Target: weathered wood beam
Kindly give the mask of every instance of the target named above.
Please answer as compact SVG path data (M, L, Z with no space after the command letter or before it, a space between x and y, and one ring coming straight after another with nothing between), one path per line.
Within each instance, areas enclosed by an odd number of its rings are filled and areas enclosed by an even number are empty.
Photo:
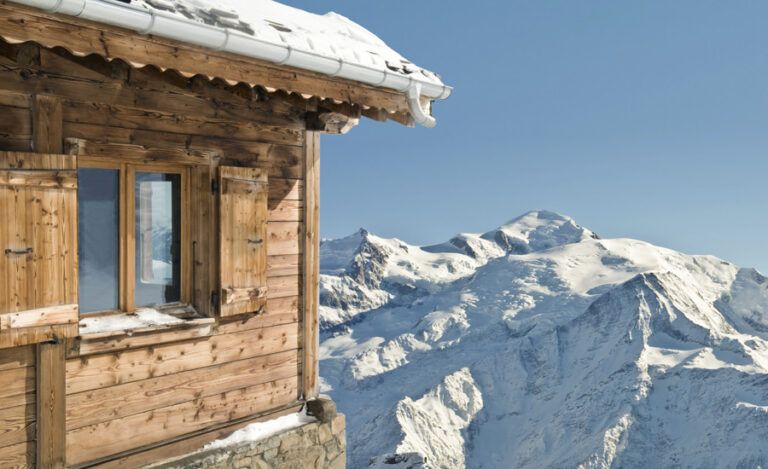
M36 95L33 101L32 115L33 127L33 148L35 153L63 154L63 117L62 102L58 97L41 95Z
M321 112L319 113L307 113L307 129L313 131L331 134L345 134L359 124L359 117L351 117L347 115L335 112Z
M263 141L288 145L300 145L302 140L302 129L289 127L279 124L265 124L248 121L199 116L191 113L185 114L117 105L109 105L97 102L67 100L63 113L64 121L70 123L111 126L126 129L141 129L180 134L199 134L221 138L230 138L256 142Z
M21 65L29 66L40 65L40 48L38 44L32 43L23 43L15 48L15 60Z
M305 183L304 188L304 218L302 279L303 317L303 338L302 342L304 370L302 374L303 378L303 395L306 400L318 396L319 323L318 311L319 305L319 209L320 133L307 131L304 164Z
M104 103L163 110L173 112L201 114L210 117L237 119L293 127L299 126L307 101L300 96L278 92L262 96L246 85L232 85L198 75L190 78L185 77L172 70L162 71L153 66L134 68L117 59L110 62L97 55L78 57L61 48L39 48L39 62L27 64L0 56L0 68L3 88L58 95L80 101L90 101L97 94ZM11 49L5 53L13 57L20 55Z
M388 119L396 122L408 127L415 127L415 122L412 116L407 112L396 112L394 113L388 113Z
M120 155L120 158L135 163L149 163L156 162L192 165L210 165L212 160L221 157L221 152L206 150L199 150L179 148L152 148L140 145L113 143L103 143L74 138L67 138L65 142L65 154L94 157L112 158L116 155Z
M389 118L388 114L385 110L381 109L372 108L362 109L362 115L373 120L380 122L384 122Z
M55 93L63 98L78 101L91 101L95 89L107 100L103 103L133 107L158 108L168 112L192 113L197 116L243 120L292 127L304 121L305 114L336 113L355 119L365 116L380 121L386 121L390 114L382 109L368 108L364 110L358 105L313 97L308 100L297 94L278 91L271 93L261 92L244 84L230 85L217 79L211 80L198 74L190 79L170 70L161 71L152 65L136 70L118 59L109 62L99 56L78 57L61 48L49 49L37 47L38 61L27 64L0 58L0 84L4 89L34 93L38 92ZM11 48L4 54L16 58L20 53ZM12 103L16 107L27 107Z

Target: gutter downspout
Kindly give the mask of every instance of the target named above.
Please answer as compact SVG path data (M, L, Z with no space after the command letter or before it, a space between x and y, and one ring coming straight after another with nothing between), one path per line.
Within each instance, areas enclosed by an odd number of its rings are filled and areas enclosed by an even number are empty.
M410 112L415 122L430 128L436 126L436 120L420 103L422 97L432 100L445 99L451 94L452 88L446 85L386 71L375 67L354 63L308 50L297 49L287 44L261 39L235 30L199 23L160 11L142 9L133 5L114 0L11 0L17 3L54 13L58 13L129 29L145 35L155 35L196 45L219 51L223 51L315 72L332 77L338 77L393 90L405 94Z
M420 100L422 93L422 84L415 82L407 90L406 95L410 112L416 123L420 124L428 128L434 128L436 125L436 119L428 112L423 109Z

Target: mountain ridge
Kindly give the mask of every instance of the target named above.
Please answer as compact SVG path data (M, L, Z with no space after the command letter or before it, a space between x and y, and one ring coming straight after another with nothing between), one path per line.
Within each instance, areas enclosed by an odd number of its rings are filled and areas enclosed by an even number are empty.
M755 269L743 269L711 256L690 256L632 239L602 239L567 216L536 210L486 233L461 237L474 243L472 256L451 242L422 248L358 231L361 249L339 249L340 243L323 242L324 258L349 259L347 266L332 265L321 277L323 331L321 350L322 386L348 415L350 429L350 462L352 467L557 467L636 467L654 446L652 465L690 467L754 467L768 460L759 436L768 426L768 283ZM459 376L476 404L460 426L454 416L456 399L443 391L447 379ZM680 422L697 419L700 426L725 432L715 437ZM435 445L435 429L444 427L443 444Z

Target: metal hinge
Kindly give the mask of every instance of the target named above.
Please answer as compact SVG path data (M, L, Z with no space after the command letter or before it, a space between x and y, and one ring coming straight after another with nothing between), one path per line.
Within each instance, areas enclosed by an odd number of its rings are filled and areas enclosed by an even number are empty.
M54 334L52 338L49 340L45 342L45 343L53 345L58 345L62 343L62 341L58 336Z
M211 293L211 305L212 305L214 309L218 307L220 302L220 297L219 292L215 291Z
M219 183L217 179L212 179L211 182L211 191L213 194L217 194L219 191Z

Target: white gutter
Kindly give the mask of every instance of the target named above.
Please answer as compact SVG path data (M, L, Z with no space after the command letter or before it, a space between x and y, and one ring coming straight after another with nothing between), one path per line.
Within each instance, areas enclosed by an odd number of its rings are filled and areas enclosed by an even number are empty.
M406 93L408 103L412 116L416 122L428 128L434 128L436 125L436 121L429 111L423 110L420 102L420 98L422 95L422 84L415 81L408 89Z
M279 65L285 65L394 90L406 94L410 112L416 122L427 127L434 127L436 122L429 109L422 108L420 98L425 97L431 100L448 98L453 89L446 85L356 63L306 50L296 49L287 44L257 38L235 30L200 23L159 11L148 10L114 0L13 0L14 2L45 10L51 13L59 13L133 30L143 34L148 34L272 62Z

